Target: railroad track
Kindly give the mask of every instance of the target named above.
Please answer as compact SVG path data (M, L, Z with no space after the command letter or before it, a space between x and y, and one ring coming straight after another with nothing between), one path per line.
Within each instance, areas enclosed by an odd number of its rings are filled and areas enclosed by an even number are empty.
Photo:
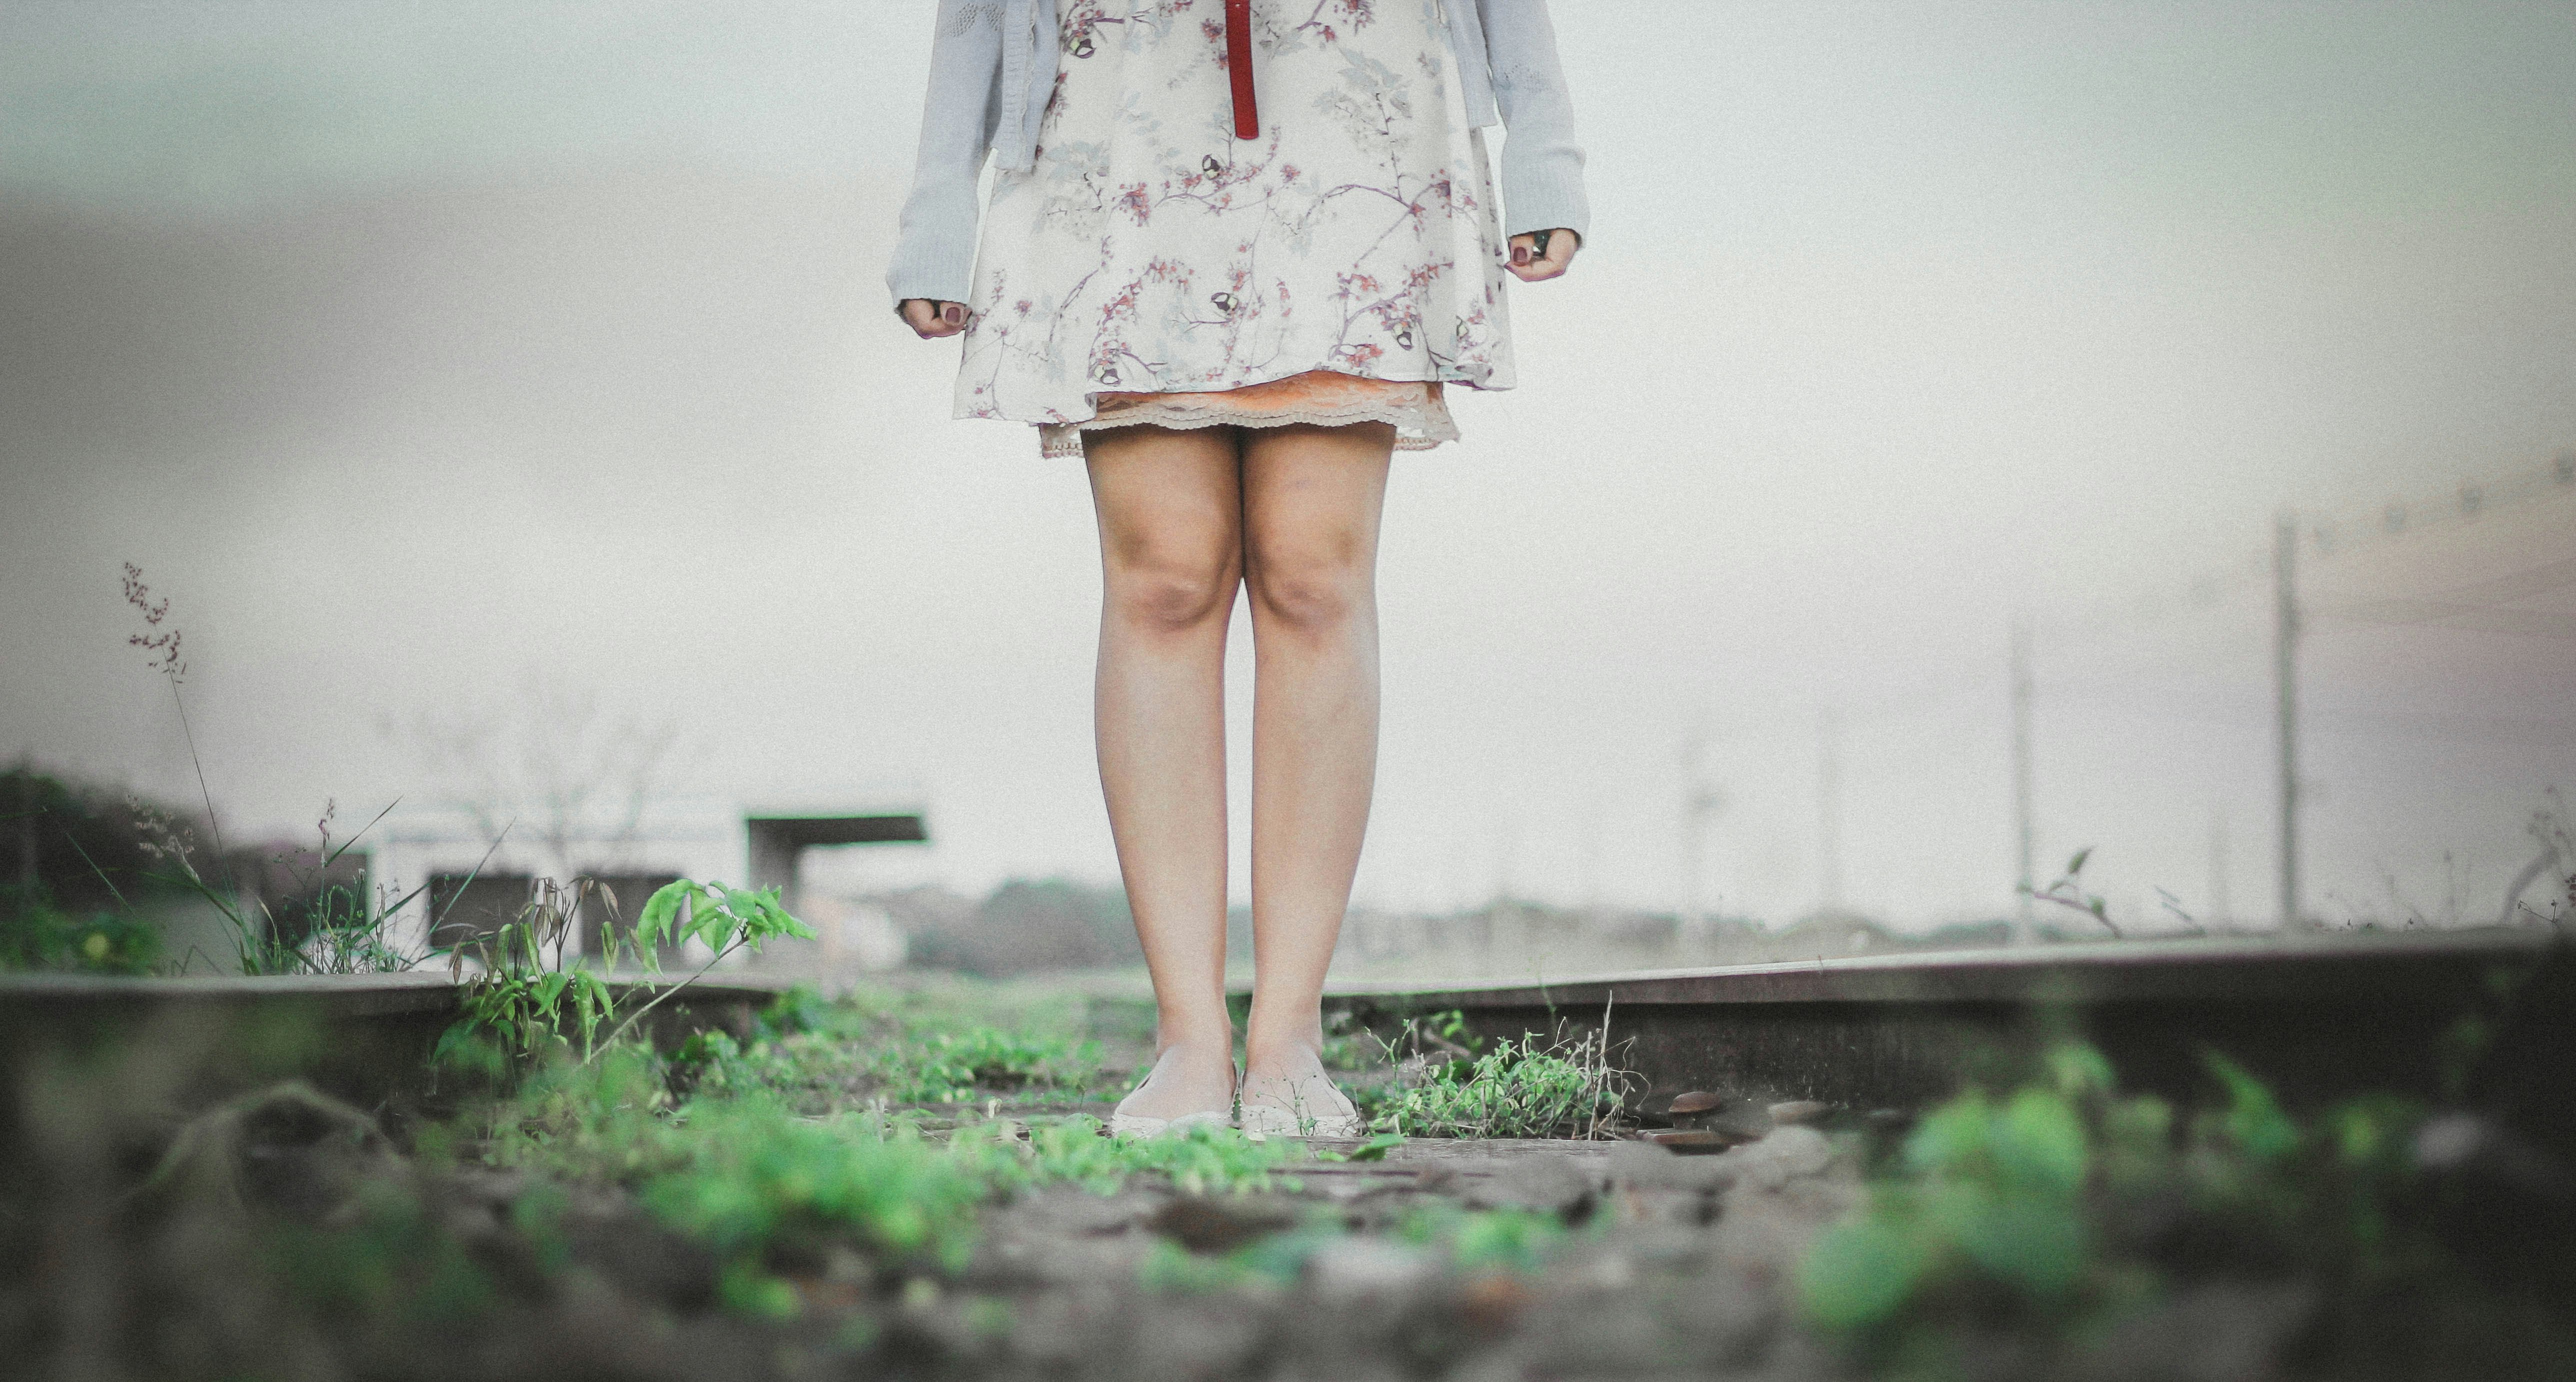
M1328 1000L1384 1032L1408 1016L1457 1009L1478 1036L1509 1037L1607 1021L1625 1066L1644 1077L1649 1111L1681 1090L1719 1090L1741 1099L1815 1100L1853 1110L1922 1108L1988 1073L2007 1077L2046 1041L2078 1036L2105 1051L2128 1087L2186 1097L2209 1083L2201 1051L2214 1048L2252 1069L2291 1101L2311 1104L2370 1089L2441 1099L2459 1063L2464 1020L2527 1048L2521 1080L2566 1082L2576 1062L2551 1066L2544 1051L2567 1052L2576 1010L2566 991L2566 951L2546 928L2342 936L2060 944L1944 953L1914 953L1451 987L1360 983L1335 987ZM2556 977L2538 994L2528 987L2545 969Z
M170 1086L154 1097L176 1111L192 1109L279 1079L296 1078L365 1108L406 1110L437 1102L441 1087L428 1059L439 1037L461 1013L461 988L441 972L354 975L148 978L0 973L0 1097L14 1095L34 1062L70 1061L85 1079L143 1078L130 1063L118 1074L121 1053L144 1053L170 1074ZM719 1028L741 1033L789 984L767 975L732 975L693 982L645 1020L666 1045L690 1031ZM620 989L648 990L673 981L635 978L612 981ZM0 1151L7 1142L5 1113L0 1113Z
M1383 1032L1412 1015L1457 1009L1476 1035L1512 1038L1607 1022L1622 1064L1642 1077L1650 1114L1681 1090L1715 1090L1740 1103L1810 1099L1855 1112L1920 1109L1988 1073L2007 1079L2046 1041L2078 1036L2106 1052L2128 1087L2188 1098L2208 1086L2201 1052L2216 1048L2255 1071L2291 1102L2311 1104L2370 1089L2438 1099L2454 1093L2464 1022L2485 1023L2485 1046L2511 1048L2486 1068L2534 1102L2554 1097L2576 1067L2576 1005L2568 946L2539 928L2269 940L2144 941L1875 956L1471 985L1345 984L1327 998ZM441 974L150 979L0 974L0 1057L103 1051L123 1043L202 1053L199 1099L291 1074L366 1106L414 1103L437 1088L426 1056L458 1012L459 990ZM657 1040L712 1027L742 1032L790 981L765 974L703 979L656 1011Z

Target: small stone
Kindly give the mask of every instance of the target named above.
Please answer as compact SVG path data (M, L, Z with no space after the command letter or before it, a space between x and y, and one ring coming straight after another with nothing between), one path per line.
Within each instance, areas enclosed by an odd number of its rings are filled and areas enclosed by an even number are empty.
M1145 1221L1146 1227L1196 1253L1219 1253L1232 1250L1264 1235L1292 1226L1297 1216L1286 1204L1245 1195L1209 1197L1187 1195L1170 1201Z
M1459 1293L1457 1301L1459 1312L1469 1327L1483 1333L1498 1334L1510 1328L1531 1303L1534 1293L1529 1285L1516 1276L1504 1273L1488 1273L1469 1280Z
M1782 1125L1798 1124L1809 1122L1830 1111L1830 1106L1823 1102L1811 1100L1797 1100L1770 1104L1767 1111L1773 1122Z
M859 1284L822 1278L789 1276L785 1279L804 1309L836 1313L856 1309L866 1301L866 1293Z
M1671 1222L1636 1224L1621 1235L1618 1260L1629 1264L1632 1271L1641 1270L1672 1274L1697 1272L1705 1267L1710 1255L1707 1235L1697 1227Z
M1721 1107L1726 1101L1721 1095L1705 1091L1689 1091L1675 1097L1669 1106L1668 1111L1670 1115L1677 1118L1711 1112Z
M2418 1168L2436 1171L2453 1171L2470 1162L2494 1137L2486 1122L2471 1114L2449 1113L2426 1120L2416 1131L2410 1149Z
M1681 1157L1645 1141L1623 1141L1612 1145L1608 1163L1609 1176L1615 1181L1634 1188L1657 1190L1706 1190L1724 1183L1731 1176L1723 1157Z
M1469 1187L1466 1198L1472 1206L1484 1208L1515 1208L1562 1214L1580 1208L1595 1191L1594 1181L1567 1156L1532 1157L1509 1165L1500 1173Z
M1682 1155L1713 1155L1749 1141L1746 1137L1725 1131L1712 1129L1679 1129L1675 1130L1648 1130L1635 1134L1635 1139Z
M1616 1251L1605 1251L1586 1263L1577 1264L1560 1270L1561 1275L1588 1289L1604 1291L1622 1291L1632 1286L1637 1274L1634 1265L1626 1254Z
M1832 1160L1831 1145L1822 1133L1802 1125L1782 1128L1761 1140L1732 1149L1719 1159L1741 1182L1762 1189L1776 1189L1791 1180L1821 1173Z
M1260 1312L1244 1310L1237 1301L1221 1293L1207 1296L1161 1296L1143 1302L1137 1323L1116 1366L1115 1376L1145 1378L1189 1378L1230 1376L1245 1371L1245 1364L1261 1352L1271 1324Z
M1454 1190L1460 1177L1455 1167L1435 1163L1421 1166L1414 1171L1413 1190L1425 1193L1448 1193Z
M1328 1304L1338 1305L1384 1300L1405 1294L1433 1275L1433 1263L1421 1249L1381 1239L1349 1238L1328 1243L1310 1256L1306 1264L1307 1281L1316 1298Z

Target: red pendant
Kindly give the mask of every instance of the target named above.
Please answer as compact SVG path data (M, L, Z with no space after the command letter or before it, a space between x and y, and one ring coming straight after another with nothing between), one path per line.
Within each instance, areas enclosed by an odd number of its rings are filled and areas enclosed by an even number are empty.
M1253 81L1250 0L1225 0L1226 43L1236 138L1249 140L1259 136L1259 121Z

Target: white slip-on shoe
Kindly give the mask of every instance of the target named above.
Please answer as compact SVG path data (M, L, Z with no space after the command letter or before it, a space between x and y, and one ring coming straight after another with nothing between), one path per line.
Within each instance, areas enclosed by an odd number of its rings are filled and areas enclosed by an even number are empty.
M1292 1095L1293 1106L1278 1104L1265 1099L1241 1098L1238 1124L1245 1132L1270 1137L1352 1139L1364 1136L1364 1125L1346 1096L1331 1084L1329 1076L1321 1076L1326 1098L1310 1105L1300 1092Z
M1231 1098L1227 1109L1194 1112L1169 1118L1113 1112L1106 1129L1111 1136L1149 1138L1181 1134L1200 1126L1232 1126L1234 1121ZM1232 1062L1234 1093L1239 1096L1242 1072Z

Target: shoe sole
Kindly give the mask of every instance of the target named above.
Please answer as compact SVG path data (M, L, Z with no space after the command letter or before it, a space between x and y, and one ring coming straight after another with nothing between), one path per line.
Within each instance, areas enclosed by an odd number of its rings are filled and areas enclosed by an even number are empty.
M1336 1139L1354 1139L1363 1135L1361 1120L1354 1115L1305 1117L1285 1109L1263 1104L1244 1104L1237 1124L1243 1131L1269 1137Z
M1231 1120L1224 1112L1208 1111L1165 1118L1113 1113L1106 1128L1113 1137L1153 1138L1179 1134L1198 1126L1230 1126Z

